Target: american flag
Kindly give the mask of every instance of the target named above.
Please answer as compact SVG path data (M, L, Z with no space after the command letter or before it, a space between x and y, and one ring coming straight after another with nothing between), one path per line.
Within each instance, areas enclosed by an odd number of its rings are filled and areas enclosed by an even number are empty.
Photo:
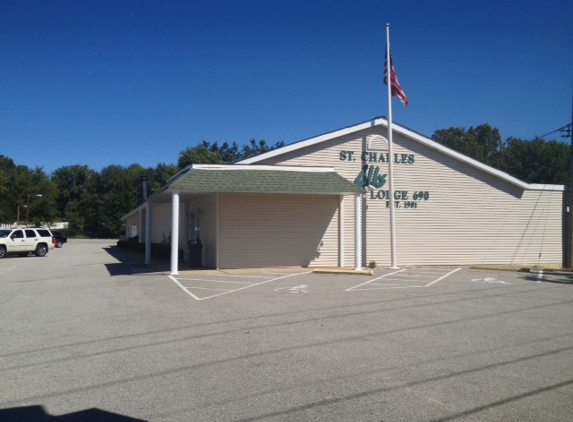
M408 100L403 90L398 81L395 70L393 64L393 60L390 52L391 74L391 96L397 96L406 107L408 104ZM386 58L384 69L384 83L388 86L388 64Z

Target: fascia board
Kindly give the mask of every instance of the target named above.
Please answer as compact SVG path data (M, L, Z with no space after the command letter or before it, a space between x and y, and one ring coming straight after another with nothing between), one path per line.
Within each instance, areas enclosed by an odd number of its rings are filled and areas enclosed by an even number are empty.
M317 172L321 173L326 172L335 172L334 168L330 167L316 167L294 166L268 165L258 165L254 166L250 165L234 164L230 165L193 165L193 169L201 170L234 171L263 171L261 170L280 172L280 171L297 172Z
M120 221L124 221L128 218L135 214L141 210L146 207L147 202L145 202L134 209L128 213L119 218Z
M565 191L565 186L563 185L543 184L529 184L530 190L554 191Z

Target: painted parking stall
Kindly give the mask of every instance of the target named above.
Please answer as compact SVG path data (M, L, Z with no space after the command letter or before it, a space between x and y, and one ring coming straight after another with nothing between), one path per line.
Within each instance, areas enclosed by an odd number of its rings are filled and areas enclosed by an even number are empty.
M346 289L347 292L362 290L402 289L409 288L427 288L441 281L460 270L461 266L457 268L406 268L391 272Z
M313 278L309 279L306 277L302 280L296 277L309 276L313 271L284 274L270 272L245 274L231 274L223 272L204 274L182 274L168 276L179 288L192 298L199 301L215 298L268 284L268 288L276 293L297 294L309 292ZM461 266L456 268L405 268L375 277L353 286L345 289L334 283L331 287L335 290L349 292L363 290L401 289L410 288L428 288L445 279L460 270Z
M359 280L362 276L352 275L341 283L343 277L339 274L314 274L310 271L292 273L268 272L233 274L225 272L199 273L201 272L168 276L179 288L192 298L198 301L217 298L222 296L240 292L259 286L264 286L275 294L297 294L337 292L374 291L408 289L426 289L434 287L447 280L478 285L485 285L493 287L509 287L513 285L530 284L532 281L539 285L544 281L551 281L567 284L571 284L571 275L566 277L562 274L548 274L541 271L533 273L508 273L502 274L482 272L474 274L470 272L467 276L460 278L462 267L410 267L397 270L391 270L380 275ZM349 286L344 284L352 280L357 284Z
M247 289L304 274L308 274L308 272L303 273L287 274L270 273L233 275L224 273L220 274L208 274L197 276L176 276L169 275L168 277L186 293L194 299L198 301L215 298L225 295L242 291Z

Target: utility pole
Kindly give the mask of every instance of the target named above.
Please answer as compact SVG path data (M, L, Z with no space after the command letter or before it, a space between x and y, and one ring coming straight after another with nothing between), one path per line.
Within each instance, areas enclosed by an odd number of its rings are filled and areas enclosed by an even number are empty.
M560 132L562 138L571 138L570 143L569 166L569 185L566 189L567 195L563 200L565 209L563 211L564 216L563 221L564 236L563 241L563 266L567 268L573 268L573 91L572 93L572 122L560 128L541 136L543 138L556 132Z
M568 226L566 232L567 232L566 255L566 268L573 268L573 91L572 93L572 118L571 122L568 126L568 134L570 138L570 155L569 159L570 175L568 197Z

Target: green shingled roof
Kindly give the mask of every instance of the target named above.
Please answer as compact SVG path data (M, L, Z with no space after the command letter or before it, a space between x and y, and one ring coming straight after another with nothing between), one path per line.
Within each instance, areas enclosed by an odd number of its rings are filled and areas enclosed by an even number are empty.
M205 165L200 168L190 168L186 171L176 176L160 190L175 189L192 193L223 192L279 193L310 194L347 194L362 193L363 190L334 171L290 170L277 167L265 169L259 169L248 166L244 168L232 168L220 166L207 169Z

